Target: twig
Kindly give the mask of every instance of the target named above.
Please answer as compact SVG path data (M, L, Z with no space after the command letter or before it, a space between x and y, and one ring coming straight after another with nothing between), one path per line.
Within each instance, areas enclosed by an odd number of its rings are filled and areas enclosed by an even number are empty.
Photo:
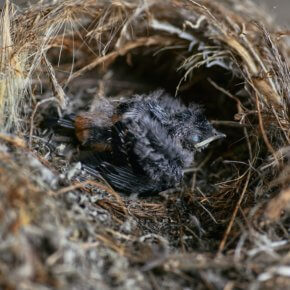
M221 126L225 126L239 128L251 127L250 125L246 124L242 124L234 121L220 120L211 120L211 123L214 125Z
M31 145L33 132L34 124L34 119L37 109L38 111L39 106L47 102L52 101L56 101L60 106L59 101L59 100L54 97L49 97L51 98L48 98L37 103L32 113L30 122L30 126L29 143L29 149L31 149Z
M116 51L111 52L101 57L98 57L93 61L79 70L72 74L66 82L65 87L74 79L80 76L86 72L92 69L101 64L104 64L115 59L119 56L124 55L129 51L138 47L143 46L149 46L158 45L164 41L168 44L174 42L173 38L157 36L153 36L149 37L141 37L132 41L127 43Z
M118 193L112 189L98 182L91 180L85 180L87 181L77 183L66 187L59 190L59 191L52 193L52 195L59 195L76 189L81 188L82 188L87 185L93 185L102 190L105 191L115 197L116 201L121 205L123 212L127 215L128 215L128 211L122 199Z
M242 113L245 111L242 109L242 105L240 100L235 96L228 91L223 88L217 84L212 80L209 78L207 78L207 79L212 86L223 93L237 102L237 109L238 113Z
M281 129L281 130L283 133L287 142L289 143L287 144L290 144L290 140L287 134L283 128L278 115L275 108L272 106L272 111ZM289 128L287 129L286 127L287 132L289 129Z
M259 126L265 143L269 151L272 153L273 157L279 166L279 164L280 164L275 151L270 143L264 128L263 120L261 112L260 105L257 92L255 94L256 100L256 104L258 112Z
M224 249L225 245L231 230L235 219L238 211L242 202L247 189L248 184L251 176L251 167L249 167L249 169L247 177L243 190L237 203L233 213L230 221L226 230L223 238L219 246L218 253L218 255L220 255Z
M66 102L65 97L65 93L63 89L58 82L56 77L54 69L50 62L48 60L46 54L44 54L44 60L46 64L49 74L54 90L58 98L58 101L62 109L64 109Z

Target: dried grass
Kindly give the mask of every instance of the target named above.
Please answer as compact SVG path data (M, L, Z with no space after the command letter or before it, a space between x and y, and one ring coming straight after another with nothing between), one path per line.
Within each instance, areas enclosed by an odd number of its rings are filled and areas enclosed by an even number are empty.
M271 23L271 19L249 1L170 0L166 1L84 1L50 1L16 10L8 1L1 14L0 99L1 144L0 151L1 244L0 251L0 289L37 289L48 287L58 289L108 289L116 286L122 289L138 288L143 289L178 289L185 287L196 289L284 289L289 285L290 269L289 246L289 218L290 98L289 45L285 40L290 34ZM102 180L94 181L69 162L65 157L71 149L64 141L51 140L39 127L42 117L52 113L58 114L84 109L89 104L94 105L100 97L127 97L133 93L151 90L161 85L172 93L178 94L186 103L197 101L205 105L207 114L227 135L227 141L211 148L197 159L197 166L188 170L188 186L176 192L164 192L159 196L143 199L126 197L109 188Z

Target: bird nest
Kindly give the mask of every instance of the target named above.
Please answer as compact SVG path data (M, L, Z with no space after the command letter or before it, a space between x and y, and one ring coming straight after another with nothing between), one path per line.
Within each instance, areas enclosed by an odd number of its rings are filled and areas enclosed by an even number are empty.
M122 289L182 289L249 289L284 289L289 283L290 269L289 246L289 207L290 198L289 177L289 131L290 78L288 61L289 45L284 41L287 34L275 27L270 17L249 1L170 0L164 1L83 1L46 1L27 7L14 7L7 2L1 17L1 49L0 118L2 125L0 155L0 217L1 221L0 284L2 289L38 289L42 288L65 289L108 289L116 286ZM207 117L227 138L210 146L196 157L195 165L187 170L184 188L176 192L166 192L144 198L131 198L114 191L103 182L82 171L77 163L70 162L68 156L72 151L72 144L52 134L40 124L45 117L66 112L90 111L100 98L128 98L136 93L147 93L161 87L173 96L178 96L185 104L196 103L201 104Z

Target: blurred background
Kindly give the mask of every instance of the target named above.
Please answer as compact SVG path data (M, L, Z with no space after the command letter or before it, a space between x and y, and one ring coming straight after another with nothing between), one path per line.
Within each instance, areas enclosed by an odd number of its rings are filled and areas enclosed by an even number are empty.
M290 0L253 0L253 2L255 2L262 6L266 7L267 11L271 11L269 12L273 14L273 18L277 21L276 22L282 25L286 25L289 26L290 24Z
M276 22L283 26L289 26L290 24L290 0L252 0L252 1L257 3L265 8L271 13L273 14L273 18L277 21ZM23 4L28 2L33 3L33 2L37 2L37 0L12 0L10 1L19 4ZM0 0L0 6L2 7L5 2L5 0ZM238 2L243 2L243 0L235 0Z

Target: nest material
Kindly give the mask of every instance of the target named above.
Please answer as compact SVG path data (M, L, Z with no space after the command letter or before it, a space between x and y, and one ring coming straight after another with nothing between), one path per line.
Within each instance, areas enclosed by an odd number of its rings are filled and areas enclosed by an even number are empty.
M290 79L288 57L289 47L283 41L284 32L271 28L271 19L249 1L190 1L59 1L17 9L8 3L2 12L0 116L2 124L0 160L1 225L0 284L3 289L38 289L43 286L58 289L107 289L112 287L145 289L158 288L179 289L185 287L223 289L249 288L284 289L289 283L290 270L289 249L289 150L289 87ZM187 103L194 101L204 105L206 113L219 129L227 134L227 141L216 145L198 157L194 168L189 170L187 185L183 192L167 193L145 199L129 199L114 191L101 181L94 180L79 170L78 164L71 164L66 157L68 144L54 140L52 151L50 139L39 126L41 119L48 114L92 109L102 97L129 97L132 93L149 91L161 87L179 96Z

